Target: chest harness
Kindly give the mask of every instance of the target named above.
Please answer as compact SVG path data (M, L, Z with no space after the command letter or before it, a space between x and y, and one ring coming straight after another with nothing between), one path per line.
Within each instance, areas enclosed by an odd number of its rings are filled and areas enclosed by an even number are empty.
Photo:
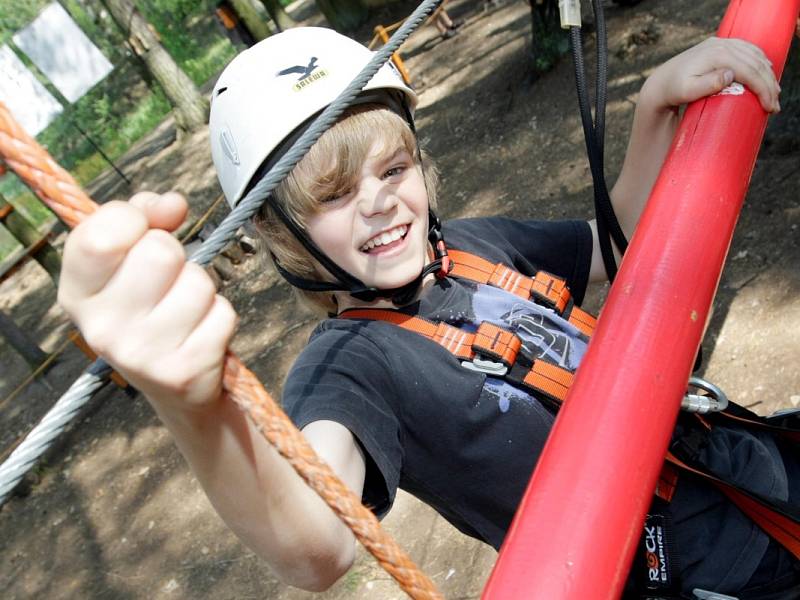
M711 483L772 538L800 561L800 509L787 502L761 496L711 474L696 460L712 428L717 425L735 425L769 432L791 446L794 452L800 451L800 418L797 413L765 418L728 401L718 389L693 379L693 384L712 392L712 395L687 395L683 403L684 411L679 419L681 434L673 437L655 491L654 510L648 515L641 544L634 563L639 598L678 598L681 592L669 521L657 510L672 501L680 474L699 478ZM498 377L536 393L538 398L557 411L565 400L575 373L543 358L531 359L520 352L522 341L513 331L485 321L474 331L467 331L442 321L438 322L388 309L351 309L341 312L339 318L385 321L421 335L445 348L461 361L463 368ZM552 310L590 338L596 326L596 318L576 305L564 279L541 270L530 278L501 263L495 263L467 252L447 249L450 264L449 276L496 287Z

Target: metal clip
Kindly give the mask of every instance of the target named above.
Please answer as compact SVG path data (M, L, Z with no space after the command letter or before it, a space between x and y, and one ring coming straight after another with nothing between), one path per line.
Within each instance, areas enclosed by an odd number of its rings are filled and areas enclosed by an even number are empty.
M477 356L471 361L462 361L461 365L465 368L470 370L500 377L505 375L508 371L508 369L504 364L490 360L480 358Z
M687 393L684 397L681 404L681 408L688 412L705 414L711 412L719 412L725 410L729 402L727 396L720 388L709 382L699 377L691 377L689 380L689 386L707 392L707 394L695 394ZM723 595L718 597L722 600L726 599Z
M738 600L738 598L733 596L712 592L698 588L694 588L693 593L697 600Z

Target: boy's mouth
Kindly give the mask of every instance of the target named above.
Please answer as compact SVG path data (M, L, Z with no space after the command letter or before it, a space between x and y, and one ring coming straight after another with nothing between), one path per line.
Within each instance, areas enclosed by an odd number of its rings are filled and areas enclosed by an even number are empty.
M408 225L401 225L381 233L370 239L360 247L360 251L365 253L374 254L386 251L401 243L405 237L409 229Z

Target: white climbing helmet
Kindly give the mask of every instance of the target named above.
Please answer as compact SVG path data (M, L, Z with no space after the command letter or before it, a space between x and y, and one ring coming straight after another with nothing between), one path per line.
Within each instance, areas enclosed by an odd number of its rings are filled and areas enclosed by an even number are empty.
M238 203L255 173L276 148L301 125L332 102L370 60L373 53L357 42L326 28L305 27L291 29L270 37L241 53L228 65L219 78L212 93L209 126L212 157L222 189L231 208ZM416 94L405 83L389 61L373 77L363 90L396 90L401 93L411 115L417 102Z

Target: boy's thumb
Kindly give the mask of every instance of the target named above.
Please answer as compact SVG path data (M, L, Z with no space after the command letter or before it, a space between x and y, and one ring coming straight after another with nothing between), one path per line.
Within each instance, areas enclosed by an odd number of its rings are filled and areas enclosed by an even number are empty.
M188 205L182 195L175 192L170 192L163 194L158 194L150 192L141 192L131 197L129 202L143 212L150 228L164 229L171 232L177 229L183 222L188 211Z
M708 96L719 92L731 84L734 80L735 74L731 69L717 69L702 76L697 83L704 89L698 89L698 96Z

